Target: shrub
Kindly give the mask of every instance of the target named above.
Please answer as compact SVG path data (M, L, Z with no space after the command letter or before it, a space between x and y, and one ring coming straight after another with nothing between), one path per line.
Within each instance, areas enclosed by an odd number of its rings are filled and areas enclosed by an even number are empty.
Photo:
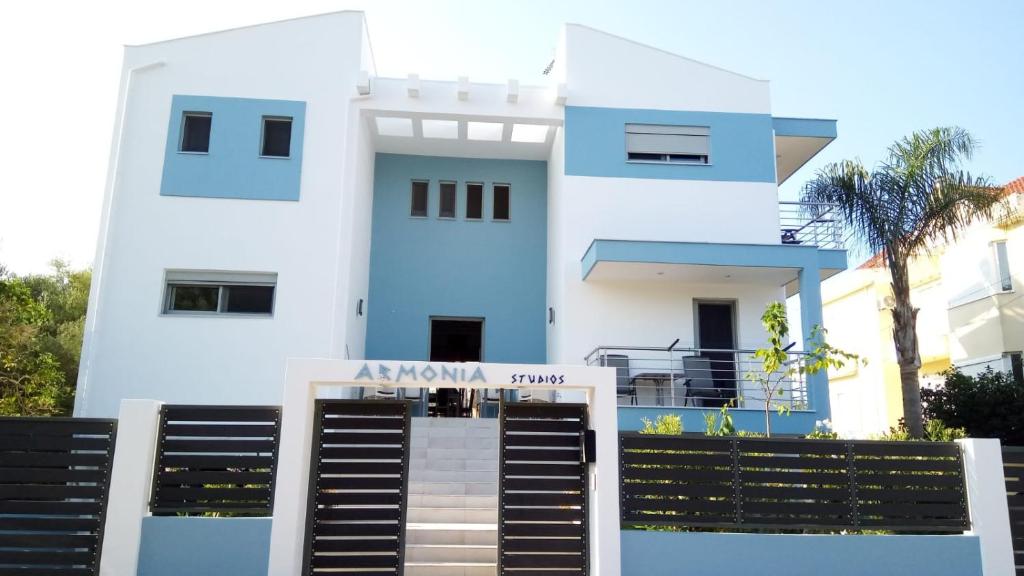
M643 434L680 435L683 433L683 426L681 416L673 414L666 414L657 416L654 422L646 418L642 418L643 427L639 432Z
M944 373L945 383L935 390L923 389L922 396L925 406L925 416L930 419L938 420L953 428L962 428L968 436L982 438L999 438L1006 444L1019 445L1024 444L1024 387L1014 381L1008 373L996 372L988 369L974 378L954 369Z

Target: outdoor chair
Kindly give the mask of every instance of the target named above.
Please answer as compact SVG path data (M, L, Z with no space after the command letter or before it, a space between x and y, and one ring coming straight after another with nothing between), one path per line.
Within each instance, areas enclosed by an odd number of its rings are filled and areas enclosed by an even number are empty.
M604 355L604 366L616 368L616 390L617 398L625 397L629 398L629 405L637 405L637 394L635 382L630 378L629 369L629 359L628 355L612 354Z
M712 375L710 359L699 356L688 356L682 358L684 371L683 384L685 388L684 399L684 406L688 404L694 406L706 406L705 401L719 397Z

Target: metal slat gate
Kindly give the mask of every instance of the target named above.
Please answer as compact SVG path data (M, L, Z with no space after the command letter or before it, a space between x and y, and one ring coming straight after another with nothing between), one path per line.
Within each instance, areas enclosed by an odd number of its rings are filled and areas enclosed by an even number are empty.
M1011 535L1017 576L1024 576L1024 447L1003 446L1002 450L1004 469L1004 476L1006 487L1011 527Z
M340 572L346 576L402 576L404 569L405 527L407 502L411 403L402 401L368 400L317 400L316 404L309 491L303 574L310 575Z
M63 418L0 418L0 574L32 576L91 576L98 573L117 422L109 419Z
M499 576L585 576L588 572L587 513L587 469L583 456L584 433L587 427L587 405L580 404L503 403L501 413L501 449L499 498L499 531L498 540Z

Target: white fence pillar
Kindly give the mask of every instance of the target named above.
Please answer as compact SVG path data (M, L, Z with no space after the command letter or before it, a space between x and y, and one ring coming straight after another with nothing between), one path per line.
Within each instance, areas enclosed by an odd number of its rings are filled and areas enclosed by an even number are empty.
M972 526L970 533L979 537L984 576L1012 576L1015 570L1000 441L993 439L964 439L957 442L962 446L967 490L968 503Z
M111 476L100 567L100 576L135 576L137 572L142 529L142 518L149 515L149 499L157 445L160 411L162 403L154 400L122 400L119 411L116 443Z

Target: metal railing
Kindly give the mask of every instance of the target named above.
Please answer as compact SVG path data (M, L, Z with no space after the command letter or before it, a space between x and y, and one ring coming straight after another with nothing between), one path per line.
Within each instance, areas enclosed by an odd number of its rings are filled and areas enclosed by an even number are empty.
M726 405L747 409L765 409L766 394L761 385L756 382L757 377L764 376L761 361L754 356L755 350L726 349L678 348L674 345L666 347L598 346L585 359L587 366L603 366L617 368L616 384L618 405L716 408ZM795 368L789 376L778 373L772 374L772 383L782 378L771 401L772 408L783 407L792 410L809 410L806 381L798 369L807 357L803 352L789 351L790 361L786 368Z
M836 205L832 204L814 203L791 201L779 201L781 240L782 244L807 245L830 249L845 249L845 239L841 219Z

